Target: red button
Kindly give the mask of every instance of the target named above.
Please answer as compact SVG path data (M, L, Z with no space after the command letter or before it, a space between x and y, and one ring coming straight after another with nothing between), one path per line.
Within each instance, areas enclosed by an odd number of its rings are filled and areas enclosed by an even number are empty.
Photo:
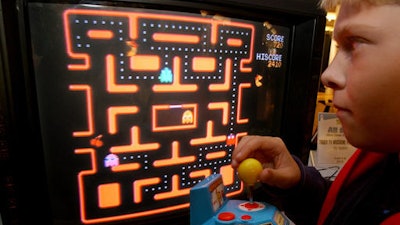
M250 215L246 214L244 215L242 215L241 218L243 220L251 220L252 218Z
M244 205L247 209L252 210L250 209L255 209L259 208L259 204L255 202L251 203L249 202Z
M223 212L218 215L218 219L222 221L230 221L235 219L235 215L233 213L229 212Z

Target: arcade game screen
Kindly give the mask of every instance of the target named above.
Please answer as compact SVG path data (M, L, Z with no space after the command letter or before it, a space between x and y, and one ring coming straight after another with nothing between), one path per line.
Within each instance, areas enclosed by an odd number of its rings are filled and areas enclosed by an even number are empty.
M275 133L278 128L283 98L290 29L264 21L253 21L227 17L206 12L191 13L130 7L29 3L29 24L38 106L52 210L54 214L54 224L106 224L118 221L133 221L189 208L189 189L211 174L221 173L228 197L243 193L243 185L230 165L231 152L243 135Z

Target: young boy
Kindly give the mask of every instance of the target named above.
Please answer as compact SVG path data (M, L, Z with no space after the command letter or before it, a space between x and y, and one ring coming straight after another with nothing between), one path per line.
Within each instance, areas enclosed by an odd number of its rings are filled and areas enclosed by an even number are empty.
M345 165L333 183L323 178L315 168L304 166L299 159L291 155L280 137L248 136L242 138L232 155L232 167L237 168L241 161L249 157L255 157L264 164L264 169L259 177L266 193L279 198L279 205L296 225L342 225L369 224L400 225L400 77L400 0L322 0L321 6L326 9L340 5L333 36L339 46L337 54L321 78L324 85L334 90L333 104L337 111L337 115L342 124L347 140L358 149Z

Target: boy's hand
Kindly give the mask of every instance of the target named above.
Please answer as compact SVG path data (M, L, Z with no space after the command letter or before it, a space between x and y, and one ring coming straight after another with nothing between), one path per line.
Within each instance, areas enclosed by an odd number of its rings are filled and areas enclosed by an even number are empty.
M300 182L301 176L300 168L299 167L286 147L282 139L276 137L262 136L245 136L240 141L232 154L232 162L231 164L234 169L237 169L240 163L247 158L255 158L262 163L264 170L260 173L259 178L261 182L269 185L283 189L288 189L295 186Z

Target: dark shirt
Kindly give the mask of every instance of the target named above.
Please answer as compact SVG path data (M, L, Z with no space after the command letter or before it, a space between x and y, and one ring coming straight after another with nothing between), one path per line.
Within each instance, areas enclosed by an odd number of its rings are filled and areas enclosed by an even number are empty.
M392 154L387 156L384 160L375 165L365 173L358 177L345 187L342 187L336 198L336 203L325 221L324 225L354 225L358 224L369 225L374 225L379 224L386 218L395 213L400 212L400 168L399 159L397 154ZM282 190L263 185L262 191L265 196L262 200L275 205L281 210L297 225L313 225L317 223L321 208L332 182L322 176L316 168L303 165L298 158L294 156L301 169L302 177L300 184L294 188L287 190Z

